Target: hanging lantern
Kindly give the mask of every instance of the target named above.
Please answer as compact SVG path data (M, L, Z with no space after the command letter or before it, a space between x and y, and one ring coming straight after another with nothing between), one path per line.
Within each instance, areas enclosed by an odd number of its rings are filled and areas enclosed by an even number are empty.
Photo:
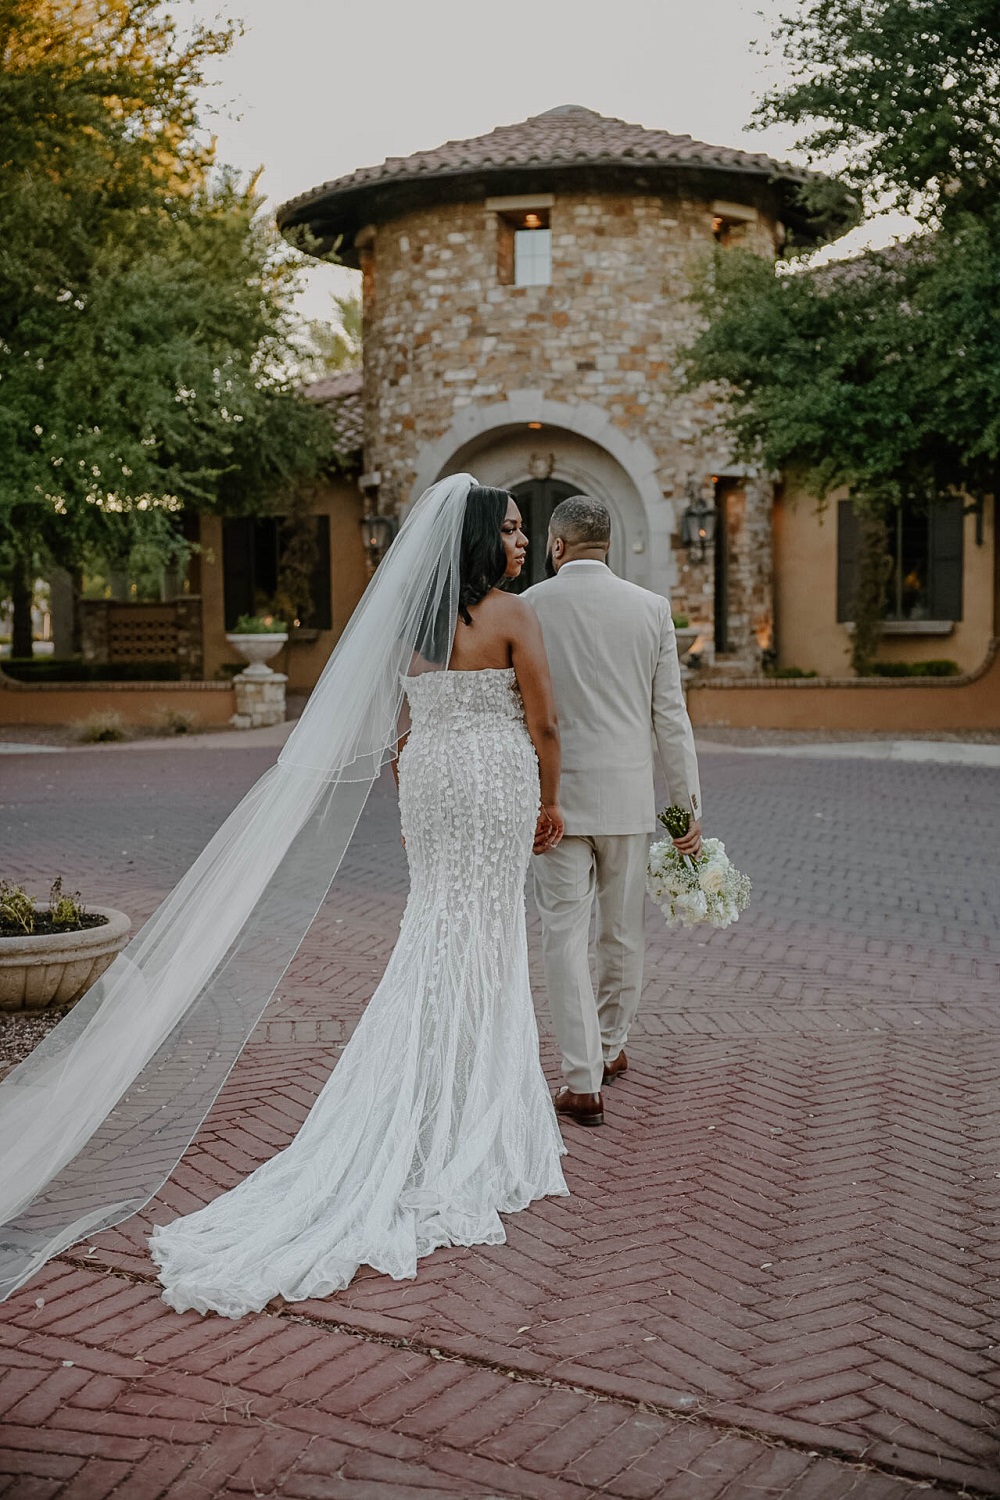
M707 502L696 486L693 478L689 478L684 491L689 501L682 514L680 533L682 542L687 551L690 562L704 562L708 552L714 541L717 518L715 506Z
M371 575L380 563L394 538L397 530L397 523L395 518L378 513L378 502L381 485L381 474L377 472L361 475L359 486L364 496L365 513L359 520L363 548Z

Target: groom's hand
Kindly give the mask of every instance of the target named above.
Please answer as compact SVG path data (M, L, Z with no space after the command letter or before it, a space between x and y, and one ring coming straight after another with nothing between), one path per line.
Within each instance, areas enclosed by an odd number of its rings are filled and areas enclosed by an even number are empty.
M688 830L682 837L673 839L673 844L681 854L693 857L700 853L702 844L701 821L694 821L689 826Z

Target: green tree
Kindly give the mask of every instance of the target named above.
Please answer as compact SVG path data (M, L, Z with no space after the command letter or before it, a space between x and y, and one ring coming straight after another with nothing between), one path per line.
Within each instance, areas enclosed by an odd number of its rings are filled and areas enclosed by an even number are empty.
M315 319L307 324L306 342L299 371L305 379L318 379L327 374L361 369L362 360L362 300L359 292L331 298L332 316L329 320Z
M0 565L5 565L16 605L14 654L31 650L26 606L35 567L49 560L73 569L90 550L121 557L137 542L175 547L177 531L164 521L184 508L254 510L307 480L333 458L328 420L295 391L286 373L296 344L292 305L297 279L290 255L264 218L257 190L216 169L199 127L197 104L208 61L233 44L233 29L180 31L159 0L0 0Z
M929 228L905 244L819 269L776 267L740 250L718 251L694 291L703 326L690 351L689 380L714 383L727 396L725 422L741 457L798 473L805 489L823 501L836 489L847 490L862 518L862 553L852 658L856 671L870 671L885 605L885 517L900 504L928 507L961 489L979 498L995 488L1000 446L1000 355L996 310L1000 303L1000 177L996 99L1000 79L994 3L923 0L807 0L798 12L782 21L775 36L792 68L793 82L762 102L758 120L790 122L801 128L799 144L816 162L838 152L847 181L865 194L869 207L908 206L919 211Z
M816 164L840 163L842 176L870 206L903 208L935 223L956 215L990 213L996 207L1000 173L1000 17L997 0L806 0L792 13L780 18L771 43L782 55L786 82L765 96L754 115L757 124L786 123L799 129L797 145Z

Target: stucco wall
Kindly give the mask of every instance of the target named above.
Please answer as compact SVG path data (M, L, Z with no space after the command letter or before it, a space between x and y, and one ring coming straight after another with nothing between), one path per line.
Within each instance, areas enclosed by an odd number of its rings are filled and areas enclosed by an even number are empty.
M822 676L848 675L849 630L836 620L837 551L836 500L832 500L823 512L796 487L791 485L775 507L774 530L776 634L779 664L817 671ZM987 497L981 546L975 543L975 516L965 517L963 595L963 617L947 635L886 634L879 649L879 657L887 661L916 661L945 658L957 662L963 672L974 672L982 663L993 632L993 581L995 538L995 502Z
M127 725L154 726L164 709L194 713L200 727L227 725L235 709L235 691L229 684L212 682L96 683L90 685L49 683L44 684L16 682L0 675L0 725L71 725L97 712L117 712Z
M315 683L368 582L358 523L364 507L356 485L346 478L337 478L317 488L311 509L317 514L327 514L330 519L330 548L332 629L319 632L315 640L294 640L269 664L288 675L288 692L308 691ZM242 660L225 639L222 538L222 522L214 516L201 517L201 575L205 678L215 678L225 664L238 664Z
M1000 729L1000 640L990 642L983 663L975 673L960 678L915 680L873 678L817 681L757 679L746 683L692 683L687 694L688 711L695 727L717 726L916 734Z
M428 482L427 455L433 453L438 472L450 463L441 440L469 408L499 407L513 392L545 407L596 411L607 425L650 452L652 492L642 499L646 534L666 538L645 567L647 585L670 593L676 611L710 621L713 587L711 565L689 569L675 537L688 473L703 482L730 466L716 434L717 411L710 397L679 390L676 352L690 331L693 313L686 299L692 269L713 247L713 204L648 195L596 193L556 194L550 207L553 248L552 285L533 287L499 285L497 269L497 214L484 200L417 210L364 233L365 309L365 467L381 472L383 504L406 504L416 482ZM777 230L767 186L747 184L747 209L757 217L742 232L742 242L770 256ZM559 437L560 421L549 416L531 437L543 453ZM770 512L769 486L756 485L749 496L752 509ZM592 432L577 426L565 429L599 442ZM530 400L517 420L527 427Z

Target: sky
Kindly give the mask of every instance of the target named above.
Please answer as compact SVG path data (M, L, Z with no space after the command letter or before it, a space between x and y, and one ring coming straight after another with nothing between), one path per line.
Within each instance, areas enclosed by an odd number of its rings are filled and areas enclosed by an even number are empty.
M359 167L482 134L562 104L577 104L642 125L796 160L788 128L748 129L758 96L782 77L781 58L765 54L774 16L795 7L795 0L503 0L499 4L478 0L293 0L174 0L178 20L242 20L245 30L230 54L214 63L213 86L206 92L206 124L217 137L220 160L248 173L262 168L261 188L274 205ZM353 273L319 264L308 270L300 307L305 317L325 317L333 294L353 286ZM880 244L906 226L895 218L875 234ZM858 249L865 236L857 231L841 245Z

